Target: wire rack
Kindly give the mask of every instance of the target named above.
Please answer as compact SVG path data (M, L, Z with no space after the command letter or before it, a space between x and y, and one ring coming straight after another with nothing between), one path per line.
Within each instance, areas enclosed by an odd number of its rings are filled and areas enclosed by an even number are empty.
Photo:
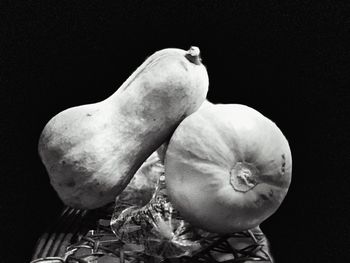
M120 263L187 263L192 262L196 263L213 262L235 263L242 262L274 262L270 250L267 238L259 228L242 232L227 235L207 240L203 249L193 256L169 259L159 259L139 253L137 247L125 249L123 242L116 238L109 225L114 206L114 203L102 208L94 210L81 210L65 207L56 222L39 238L34 250L31 263L111 263L115 262Z

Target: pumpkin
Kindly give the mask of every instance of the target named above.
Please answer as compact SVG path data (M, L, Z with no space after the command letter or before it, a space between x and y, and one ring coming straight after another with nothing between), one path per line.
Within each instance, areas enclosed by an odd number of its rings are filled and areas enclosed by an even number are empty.
M228 233L250 229L256 227L274 213L281 204L287 193L291 181L292 161L290 148L287 140L275 123L251 107L238 104L213 104L207 101L197 111L185 119L177 128L170 139L165 156L165 167L166 181L169 197L171 201L185 219L195 226L211 232Z
M41 133L38 146L39 155L49 175L51 183L61 199L66 205L77 208L90 209L101 207L110 202L124 189L140 166L163 142L167 140L180 122L186 117L198 109L205 99L208 89L208 75L205 67L201 62L199 48L193 47L187 51L180 49L172 48L160 50L149 57L143 63L121 86L114 94L102 101L70 108L59 113L48 122Z

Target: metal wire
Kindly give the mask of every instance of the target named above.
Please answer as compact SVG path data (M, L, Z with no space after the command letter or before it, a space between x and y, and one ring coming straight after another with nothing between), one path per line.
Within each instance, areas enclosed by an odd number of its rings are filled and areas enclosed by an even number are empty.
M202 263L216 262L229 263L252 262L268 262L272 263L273 259L269 250L268 242L262 231L254 231L250 230L223 236L206 240L204 248L194 256L160 260L143 254L136 251L135 252L125 251L123 247L124 243L116 237L109 226L109 222L112 210L109 208L101 209L97 211L83 211L65 207L59 219L50 230L45 232L39 240L34 254L31 263L48 262L80 263L98 262L98 259L104 256L116 258L121 263L187 263L193 262ZM240 240L248 240L249 244L242 247L238 247L230 241L234 239L236 243L241 243ZM223 257L227 258L223 261L219 260ZM83 253L78 254L78 251L86 251Z

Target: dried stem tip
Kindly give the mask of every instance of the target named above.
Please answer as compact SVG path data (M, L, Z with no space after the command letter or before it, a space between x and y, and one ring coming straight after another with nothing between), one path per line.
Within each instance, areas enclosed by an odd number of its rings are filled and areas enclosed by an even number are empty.
M186 55L185 56L189 61L197 65L200 65L201 63L200 53L200 49L198 47L192 46L190 46L192 47L188 50Z
M235 166L232 169L230 173L230 181L231 185L236 191L241 192L246 192L250 190L256 186L257 185L257 181L255 179L257 173L257 169L253 166L247 163L237 162Z

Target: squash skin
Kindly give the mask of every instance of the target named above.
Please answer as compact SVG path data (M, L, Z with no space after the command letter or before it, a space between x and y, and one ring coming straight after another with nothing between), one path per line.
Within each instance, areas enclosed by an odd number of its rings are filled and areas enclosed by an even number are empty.
M169 142L165 157L165 170L168 193L171 201L185 219L194 225L208 231L225 234L254 228L274 213L284 200L291 182L292 166L291 151L287 140L276 124L255 110L247 106L238 104L213 104L206 101L197 112L186 118L176 129ZM247 176L248 181L241 180L241 185L236 185L232 180L236 181L241 179L237 175L237 166L242 176L242 164L251 176Z
M179 123L186 117L198 109L206 97L209 83L206 68L200 63L192 63L187 57L192 49L188 51L172 48L161 50L148 57L142 65L128 78L116 92L106 99L100 102L69 108L56 115L46 124L39 139L38 150L41 159L49 175L51 184L65 204L72 207L86 209L95 209L113 201L118 194L124 189L140 166L164 141L168 139Z

